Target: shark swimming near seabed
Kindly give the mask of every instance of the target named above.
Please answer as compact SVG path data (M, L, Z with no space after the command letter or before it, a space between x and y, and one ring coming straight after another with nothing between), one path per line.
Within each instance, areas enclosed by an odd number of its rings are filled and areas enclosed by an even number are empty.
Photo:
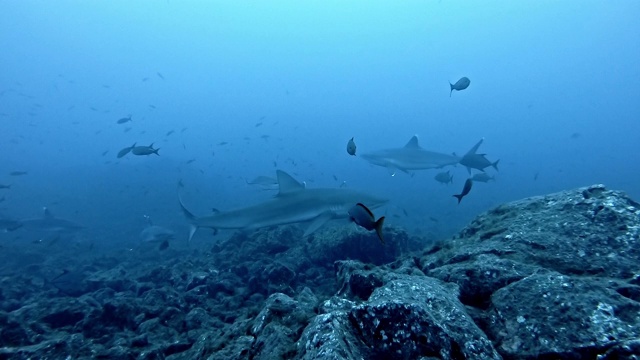
M363 154L360 157L374 165L385 167L394 175L396 169L407 173L411 170L416 170L435 169L457 164L462 159L455 154L447 154L426 150L419 145L417 135L414 135L404 147L387 149L377 151Z
M285 172L277 169L277 178L280 190L276 196L266 201L251 206L223 212L218 211L209 216L197 217L186 208L179 194L178 198L181 207L190 224L189 242L198 228L227 229L233 229L252 230L270 226L300 223L308 223L304 235L309 235L331 220L342 219L349 219L348 211L357 203L362 203L372 210L385 204L387 200L346 188L323 188L309 189Z
M37 218L22 220L19 221L22 229L29 231L34 231L55 232L67 234L74 233L84 228L83 226L72 221L60 218L54 216L48 208L44 206L43 211L43 216Z

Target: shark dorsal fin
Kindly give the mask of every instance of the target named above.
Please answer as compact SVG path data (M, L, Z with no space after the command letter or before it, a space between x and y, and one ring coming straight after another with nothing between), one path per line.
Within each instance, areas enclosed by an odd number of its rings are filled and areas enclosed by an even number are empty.
M475 154L482 143L484 139L483 137L482 139L480 139L478 143L471 148L466 154L466 155L470 155Z
M54 217L50 210L47 207L43 207L43 217L46 219L50 219Z
M281 170L277 170L277 178L279 186L279 195L304 190L305 186L296 180L287 173Z
M417 135L414 135L408 142L404 147L407 148L417 149L420 148Z

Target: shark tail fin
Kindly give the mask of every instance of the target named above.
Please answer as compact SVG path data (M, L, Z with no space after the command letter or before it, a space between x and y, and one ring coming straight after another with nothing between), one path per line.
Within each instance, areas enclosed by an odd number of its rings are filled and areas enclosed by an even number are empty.
M499 171L498 168L498 164L500 160L499 159L497 160L493 163L491 164L493 168L497 171Z
M375 229L378 236L382 244L384 245L385 243L382 231L383 225L385 218L386 217L382 216L375 222Z
M450 98L453 90L453 84L450 83Z
M190 225L189 232L188 242L189 244L191 240L198 228L197 221L197 217L192 213L185 207L181 197L178 193L178 197L181 208Z
M159 152L160 148L156 148L158 149L154 149L153 153L157 155L158 156L159 156Z
M460 203L464 195L460 194L461 195L453 195L454 198L455 196L458 200L458 204Z

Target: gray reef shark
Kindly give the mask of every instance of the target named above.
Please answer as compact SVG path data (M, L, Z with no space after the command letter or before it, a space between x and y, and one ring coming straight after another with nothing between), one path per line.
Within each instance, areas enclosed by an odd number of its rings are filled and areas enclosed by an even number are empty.
M270 226L308 222L304 235L309 235L332 219L349 219L348 211L357 203L361 203L372 209L382 206L387 200L345 188L326 188L308 189L284 171L278 170L277 177L279 188L279 193L271 199L254 205L234 210L222 212L218 211L209 216L197 217L187 210L180 196L179 201L182 209L190 224L189 242L197 229L203 227L215 229L236 229L251 230Z
M483 138L463 156L460 161L460 164L466 167L469 173L471 173L471 168L475 169L480 170L484 172L486 167L492 166L497 172L499 160L497 160L493 163L486 158L486 154L477 154L477 150L482 143L484 139Z
M65 233L74 233L84 228L84 227L74 222L68 220L55 217L49 210L48 208L44 207L43 210L43 216L38 218L22 220L20 222L22 228L28 231L39 231Z
M372 164L385 167L394 175L396 169L400 170L407 173L411 170L419 170L441 168L458 163L462 159L454 154L447 154L435 152L423 149L418 142L418 137L414 135L404 147L398 148L385 149L369 153L362 154L361 157Z

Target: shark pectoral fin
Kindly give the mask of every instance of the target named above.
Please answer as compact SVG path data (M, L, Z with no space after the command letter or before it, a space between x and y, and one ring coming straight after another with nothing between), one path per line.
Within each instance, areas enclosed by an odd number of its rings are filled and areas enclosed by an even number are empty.
M317 217L313 220L311 222L308 226L303 235L304 236L310 235L321 227L326 223L333 218L333 214L330 212L325 212Z
M391 166L388 166L386 167L391 177L395 176L396 172L396 168Z

